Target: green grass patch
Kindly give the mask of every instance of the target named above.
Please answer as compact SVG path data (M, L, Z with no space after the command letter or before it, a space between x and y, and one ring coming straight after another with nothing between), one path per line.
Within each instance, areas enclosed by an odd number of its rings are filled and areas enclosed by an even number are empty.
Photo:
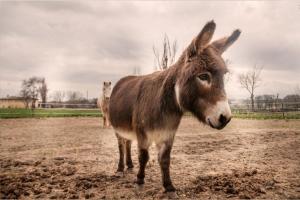
M102 117L102 114L99 109L33 109L35 110L27 109L0 109L0 118L32 118L53 117Z
M29 109L1 109L0 107L0 118L32 118L55 117L102 117L102 114L99 109L37 109L33 110ZM300 119L300 112L283 112L285 113L279 112L256 112L238 113L233 111L233 117L235 118L246 119L256 119L260 120L267 119ZM190 113L186 113L187 116L191 115Z

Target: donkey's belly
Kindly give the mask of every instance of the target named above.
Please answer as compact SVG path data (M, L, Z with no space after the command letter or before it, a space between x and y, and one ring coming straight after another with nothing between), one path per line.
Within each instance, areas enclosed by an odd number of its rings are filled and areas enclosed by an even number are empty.
M128 140L136 140L137 138L136 133L132 131L127 131L119 129L115 130L115 131L119 136Z
M160 144L160 143L168 141L173 140L176 130L156 130L152 131L146 132L148 143L151 143ZM118 129L120 130L115 130L117 134L123 138L130 140L137 140L137 136L135 132L133 131L126 131L122 130Z
M174 136L175 136L176 130L155 130L153 131L147 132L146 135L147 133L147 138L151 144L152 143L158 144L168 141L173 140Z

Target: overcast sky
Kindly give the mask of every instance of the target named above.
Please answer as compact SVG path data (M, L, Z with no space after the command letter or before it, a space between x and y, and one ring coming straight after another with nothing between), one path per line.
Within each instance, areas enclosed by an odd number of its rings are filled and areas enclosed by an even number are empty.
M262 84L256 94L273 94L280 93L281 97L289 93L293 93L296 86L300 84L299 78L300 72L300 1L275 1L269 2L257 1L206 1L162 1L146 1L142 2L132 1L97 2L93 1L46 1L16 2L0 1L0 96L17 95L23 79L33 76L44 76L49 84L50 93L56 90L77 90L85 94L89 91L89 97L98 97L101 90L101 81L110 80L114 83L122 77L133 73L135 67L140 67L142 74L152 73L154 68L154 58L152 50L153 45L160 47L165 33L169 35L171 40L176 39L178 44L178 57L182 51L199 32L207 21L214 19L217 25L213 40L228 35L237 27L243 32L237 42L223 55L224 59L228 59L232 62L229 67L232 73L231 78L227 85L227 91L229 98L243 98L248 97L247 91L241 88L237 80L237 75L246 71L256 64L264 66L262 74Z

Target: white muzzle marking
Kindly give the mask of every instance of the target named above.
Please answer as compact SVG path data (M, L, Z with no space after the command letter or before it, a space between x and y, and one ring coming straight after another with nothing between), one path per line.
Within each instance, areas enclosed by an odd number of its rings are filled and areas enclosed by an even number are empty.
M223 124L220 121L220 116L223 115L228 121L231 117L231 110L229 106L228 100L226 98L225 100L219 101L213 106L211 108L207 109L206 116L206 123L210 125L214 128L217 128L222 127Z

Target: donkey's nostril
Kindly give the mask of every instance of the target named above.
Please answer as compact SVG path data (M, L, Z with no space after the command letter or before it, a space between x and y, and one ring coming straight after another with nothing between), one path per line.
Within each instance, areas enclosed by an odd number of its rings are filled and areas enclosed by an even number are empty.
M226 125L227 124L229 120L222 114L221 114L219 118L219 121L222 125Z

